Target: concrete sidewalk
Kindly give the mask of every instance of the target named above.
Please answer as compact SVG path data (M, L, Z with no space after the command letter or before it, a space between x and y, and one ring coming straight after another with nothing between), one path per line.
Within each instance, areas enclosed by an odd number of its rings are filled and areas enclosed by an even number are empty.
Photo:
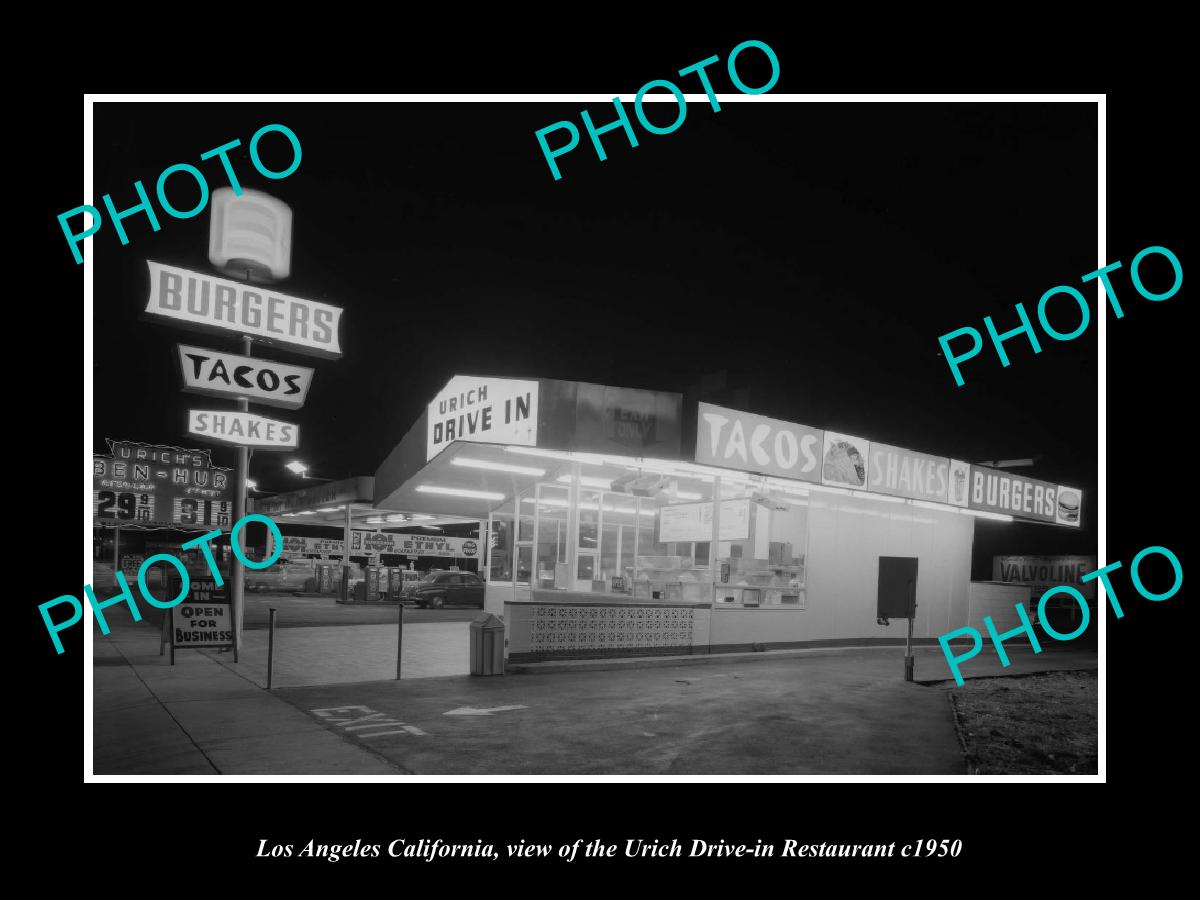
M371 668L373 680L297 684L269 694L257 685L266 634L259 631L239 664L212 651L178 651L174 668L159 653L157 628L124 620L106 637L94 632L94 773L103 774L654 774L964 774L965 765L947 692L949 672L939 648L916 647L918 683L903 682L903 647L828 648L662 659L561 661L502 677L476 678L465 675L394 679L395 629L391 626L297 627L276 635L277 675L297 672L345 678ZM1096 651L1078 647L1038 655L1012 647L1013 665L1003 669L993 655L982 654L965 667L970 678L1018 675L1051 670L1096 670ZM449 646L446 665L465 666L466 623L426 624L428 644Z
M115 622L108 637L94 631L93 672L93 774L185 775L274 774L406 774L403 768L388 762L362 745L350 742L286 702L200 652L178 651L174 668L165 656L159 657L158 632L150 627Z
M396 679L397 626L393 624L368 625L277 628L275 634L273 687L287 687ZM404 628L402 678L409 679L469 674L469 622L408 624ZM266 630L245 630L243 636L238 672L261 687L266 685L268 634ZM232 655L206 650L199 651L220 662L232 664Z

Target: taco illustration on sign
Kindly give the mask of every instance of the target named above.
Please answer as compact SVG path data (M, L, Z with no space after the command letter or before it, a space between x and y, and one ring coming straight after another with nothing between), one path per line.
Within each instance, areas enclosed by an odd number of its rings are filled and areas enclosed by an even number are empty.
M849 442L842 440L834 440L827 447L824 459L823 475L824 481L862 487L865 483L865 462L858 448Z

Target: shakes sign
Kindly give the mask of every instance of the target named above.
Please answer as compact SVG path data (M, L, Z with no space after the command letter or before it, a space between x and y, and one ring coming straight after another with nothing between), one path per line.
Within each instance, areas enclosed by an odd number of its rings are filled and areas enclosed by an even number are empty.
M278 344L295 351L325 357L341 357L338 329L342 309L326 304L282 294L269 287L242 283L153 262L147 260L150 272L150 294L144 313L198 329L248 335L263 343Z
M299 440L299 425L266 418L249 412L225 410L188 410L188 432L196 437L221 443L251 447L261 450L287 450L297 448Z
M428 405L427 462L455 441L537 446L538 383L534 381L455 375Z
M932 501L947 502L950 488L950 460L948 459L875 442L871 446L869 458L869 476L866 487L872 491L902 497Z

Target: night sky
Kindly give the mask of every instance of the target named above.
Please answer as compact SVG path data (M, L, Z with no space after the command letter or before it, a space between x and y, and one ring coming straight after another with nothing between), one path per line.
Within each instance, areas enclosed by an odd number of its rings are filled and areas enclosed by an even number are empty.
M294 210L292 275L279 290L343 307L341 360L327 361L256 346L254 355L313 366L317 372L304 410L257 410L302 425L299 457L325 478L371 474L454 373L556 378L686 393L685 409L700 399L967 461L1035 456L1032 476L1085 487L1085 529L983 525L977 532L977 571L981 552L1094 552L1096 329L1067 344L1042 338L1040 356L1021 338L1007 343L1012 366L1003 369L990 347L964 366L965 387L956 387L938 346L937 336L992 315L1001 331L1017 326L1017 300L1034 316L1040 294L1096 269L1096 113L1094 104L815 104L767 103L691 104L681 129L661 137L638 130L640 146L632 149L619 129L603 137L609 160L598 161L584 132L578 149L558 159L564 178L554 182L534 137L535 130L588 109L598 125L614 118L603 103L251 104L98 104L95 108L95 188L122 208L136 203L132 182L140 178L151 193L160 170L179 161L198 165L214 188L226 184L218 161L199 162L200 153L238 137L244 145L231 155L242 183L278 196ZM234 403L181 394L173 347L180 341L236 351L237 337L213 337L138 319L148 292L146 258L207 272L208 213L184 221L159 213L163 229L154 234L143 216L127 219L130 244L121 248L109 224L86 243L95 257L95 450L106 453L105 437L190 446L184 413L190 402L221 409ZM245 149L253 132L269 122L289 125L303 143L302 165L287 179L269 182L255 171ZM250 468L261 489L291 490L302 484L281 466L293 455L259 453ZM263 141L264 162L281 169L290 158L282 137ZM170 181L172 202L185 210L195 202L185 176ZM215 463L233 466L234 450L214 448ZM701 396L695 389L707 375L720 388ZM674 107L651 107L651 117L666 121ZM1060 329L1076 324L1064 307Z

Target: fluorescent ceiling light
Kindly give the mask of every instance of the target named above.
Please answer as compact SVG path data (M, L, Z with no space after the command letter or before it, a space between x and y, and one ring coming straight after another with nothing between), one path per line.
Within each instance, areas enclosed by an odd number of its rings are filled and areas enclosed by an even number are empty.
M609 489L612 485L612 479L590 476L580 476L580 485L587 487ZM558 476L557 482L567 484L572 483L573 478L570 474Z
M415 521L422 520L431 520L435 517L431 515L419 514L412 514L410 518Z
M540 477L546 474L545 469L539 468L499 463L478 459L457 457L451 460L452 465L478 469Z
M336 507L330 507L318 508L315 512L322 513L326 513L337 512L345 508L342 506L338 506Z
M416 492L438 494L478 499L501 501L506 498L503 493L462 489L428 485L421 485L416 487Z
M686 491L675 491L674 496L680 499L691 500L699 500L703 499L703 495L701 493Z
M290 512L288 513L283 513L282 516L285 517L293 517L297 514L296 513Z
M401 522L406 521L406 517L402 514L390 514L386 516L386 521L391 522Z
M509 453L547 458L561 459L570 461L574 459L571 453L558 451L544 450L536 448L522 447L506 446L505 451Z
M853 489L849 492L851 496L863 499L896 503L907 503L906 498L897 497L869 492L861 490Z
M828 493L839 494L848 496L852 496L853 492L849 488L834 487L830 486L813 484L808 489L811 491L815 491L823 493Z
M299 515L316 515L316 512L310 510L300 511Z
M963 514L999 521L1010 522L1015 521L1011 515L999 514L983 511L959 508L957 511Z

